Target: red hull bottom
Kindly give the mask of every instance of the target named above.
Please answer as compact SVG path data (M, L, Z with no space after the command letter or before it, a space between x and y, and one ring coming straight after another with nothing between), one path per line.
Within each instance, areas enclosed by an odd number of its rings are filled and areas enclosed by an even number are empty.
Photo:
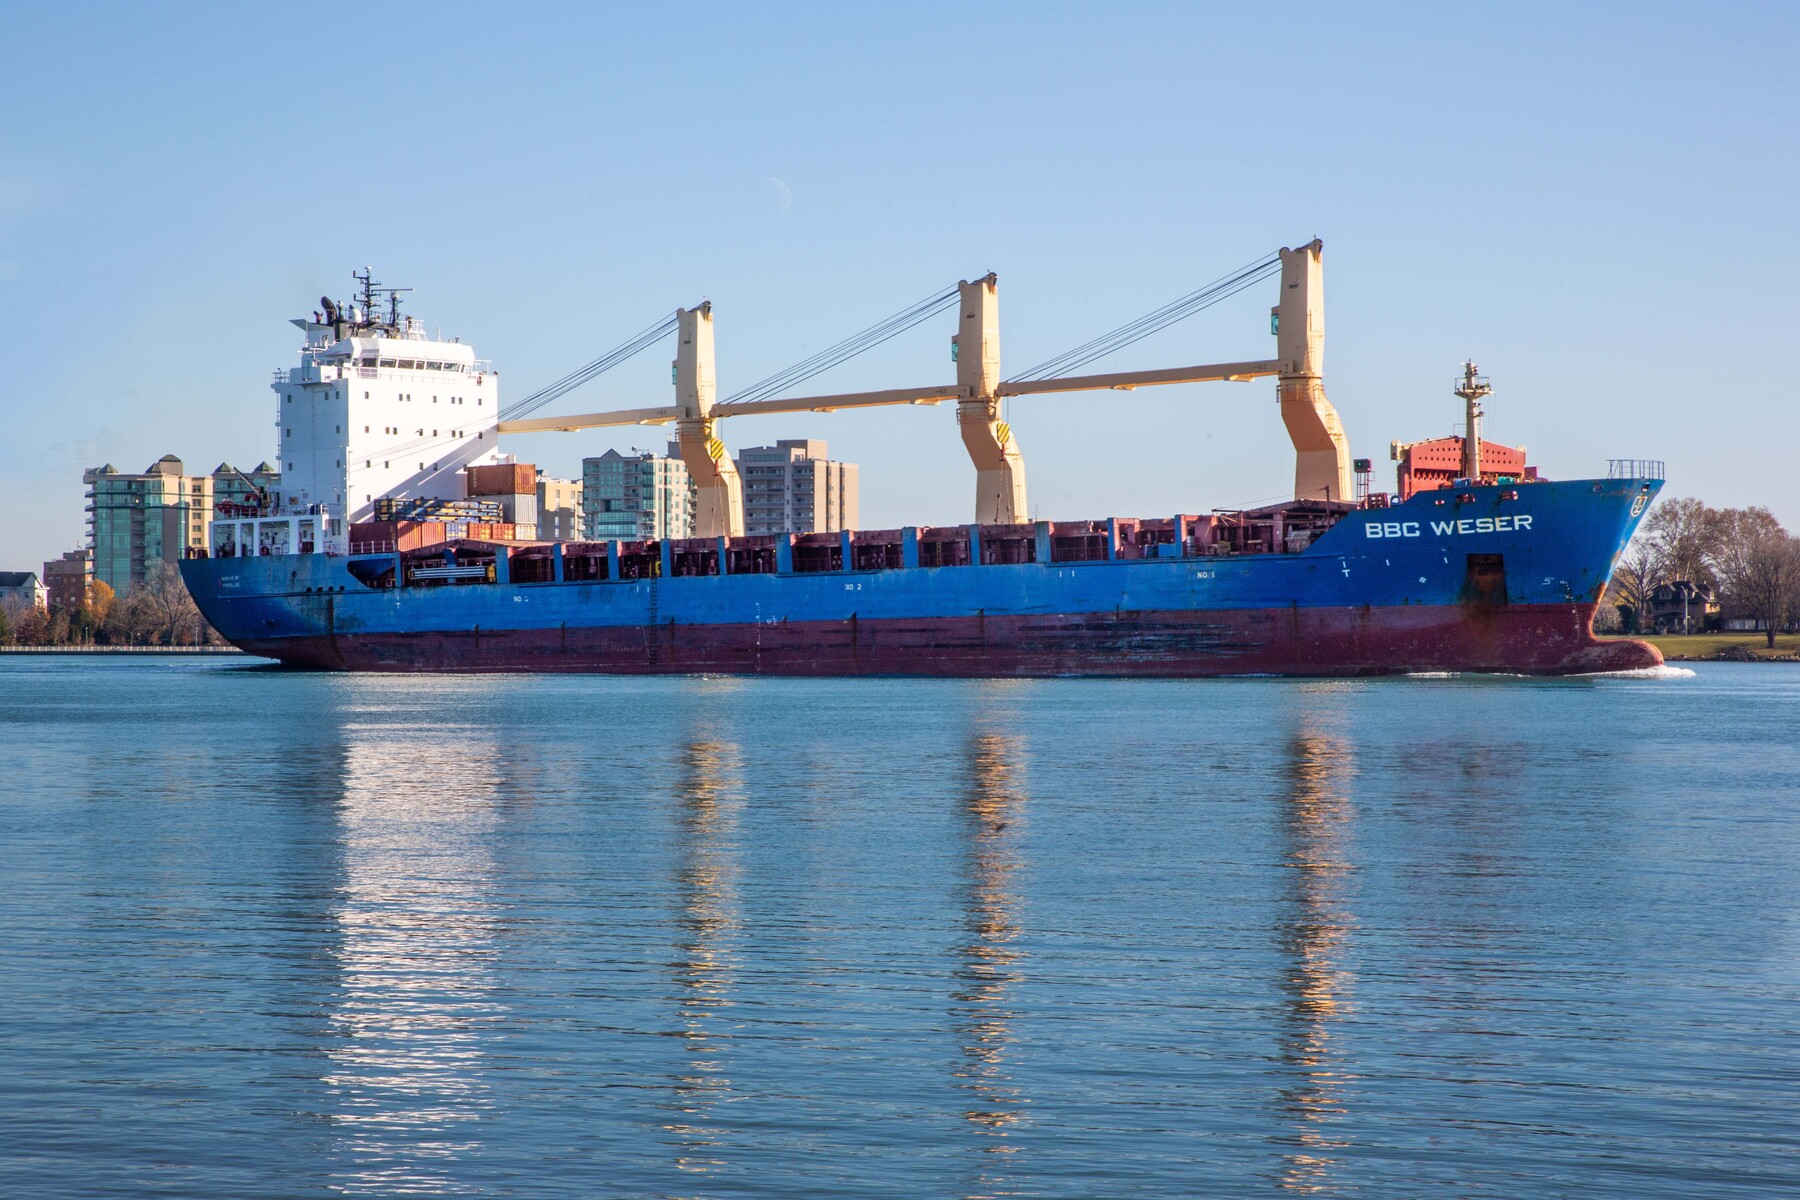
M1333 676L1439 671L1568 674L1647 668L1662 663L1660 652L1644 642L1598 640L1591 634L1592 605L1520 606L1495 608L1369 607L1004 616L785 623L534 629L404 633L348 632L240 643L243 649L300 667L331 670L480 672L721 673L809 676L896 675L982 677L1124 676L1189 677L1258 674Z

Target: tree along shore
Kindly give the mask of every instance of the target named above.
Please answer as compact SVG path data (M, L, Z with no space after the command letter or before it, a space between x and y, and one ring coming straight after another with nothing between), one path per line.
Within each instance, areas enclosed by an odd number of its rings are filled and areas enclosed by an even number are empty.
M1738 619L1753 621L1767 651L1775 649L1777 636L1800 622L1800 542L1764 507L1713 509L1697 498L1675 498L1657 503L1619 559L1595 624L1599 632L1655 633L1649 614L1657 602L1657 589L1680 584L1717 595L1719 612L1710 618L1704 607L1691 620L1690 633L1717 633L1723 621Z
M158 562L152 568L145 579L120 596L104 581L91 582L79 606L44 609L14 601L0 607L0 647L43 648L74 647L223 647L225 641L205 622L174 565Z

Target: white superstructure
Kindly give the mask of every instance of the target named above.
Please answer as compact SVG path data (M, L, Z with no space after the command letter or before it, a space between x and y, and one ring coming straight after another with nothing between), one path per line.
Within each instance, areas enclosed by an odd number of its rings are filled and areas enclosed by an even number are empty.
M345 536L347 523L371 519L374 501L385 496L462 499L465 467L497 459L497 374L462 341L429 337L420 323L399 313L399 289L379 288L364 272L361 297L349 305L322 298L320 311L292 322L306 334L299 365L275 374L283 509L326 517L323 541L333 544Z

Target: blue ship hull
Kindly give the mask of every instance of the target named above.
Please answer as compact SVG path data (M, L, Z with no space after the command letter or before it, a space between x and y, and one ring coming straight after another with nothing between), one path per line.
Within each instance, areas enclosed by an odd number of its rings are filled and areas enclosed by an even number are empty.
M1427 492L1385 509L1355 509L1299 553L1179 556L1179 547L1163 547L1164 557L1008 564L523 583L479 582L447 586L374 586L366 582L384 563L405 574L396 555L188 559L182 573L204 616L234 645L296 666L343 670L730 672L777 674L1076 675L1369 674L1437 670L1573 673L1655 666L1661 657L1645 643L1594 639L1591 620L1615 562L1661 482L1608 479Z

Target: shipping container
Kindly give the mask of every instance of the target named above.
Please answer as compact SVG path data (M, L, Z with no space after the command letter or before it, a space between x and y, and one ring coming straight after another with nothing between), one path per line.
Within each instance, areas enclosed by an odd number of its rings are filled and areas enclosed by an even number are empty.
M536 468L533 464L515 463L472 466L467 469L466 491L469 496L500 496L530 493L536 499Z
M453 500L424 497L383 497L374 501L374 519L378 521L409 520L463 521L470 520L503 520L503 506L498 500Z
M351 554L418 550L445 542L450 535L449 527L444 522L430 521L395 520L352 523L349 535Z

